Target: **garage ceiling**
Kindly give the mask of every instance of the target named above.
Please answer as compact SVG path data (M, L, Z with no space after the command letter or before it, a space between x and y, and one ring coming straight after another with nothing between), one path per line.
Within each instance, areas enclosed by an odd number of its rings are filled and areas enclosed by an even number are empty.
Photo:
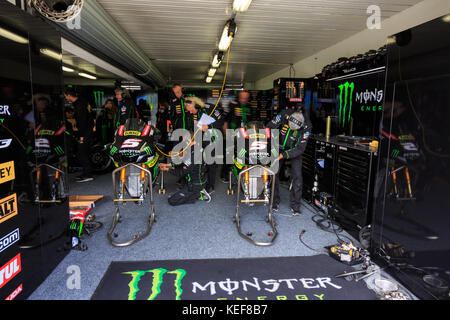
M228 77L230 83L253 82L341 41L365 29L368 16L366 12L369 5L378 5L381 9L382 19L388 18L420 2L420 0L254 0L246 13L236 15L236 21L238 28L236 37L232 44ZM153 0L149 1L141 0L96 0L147 55L170 83L179 81L186 85L205 84L204 79L217 44L225 23L232 15L232 0ZM222 64L215 77L213 83L220 84L225 70L225 64Z
M63 50L63 65L74 69L78 72L84 72L95 76L100 79L111 79L113 80L121 78L106 70L75 55ZM65 74L70 75L70 72Z

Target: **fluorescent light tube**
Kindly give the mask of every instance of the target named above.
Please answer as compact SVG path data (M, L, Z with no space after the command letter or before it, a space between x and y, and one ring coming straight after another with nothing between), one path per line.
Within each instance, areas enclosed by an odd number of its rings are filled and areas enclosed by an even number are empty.
M8 39L22 44L26 44L29 42L28 39L25 38L7 30L0 27L0 36L4 37Z
M230 45L233 39L235 34L237 31L237 26L235 25L233 20L229 20L231 21L228 21L224 28L218 47L219 51L226 51ZM232 24L234 29L232 33L232 34L229 35L229 30L231 26Z
M206 79L206 83L211 83L211 82L213 78L211 77L207 77Z
M211 77L213 77L215 74L217 70L218 69L212 68L210 68L208 72L208 76Z
M46 55L57 60L62 60L62 54L59 53L49 49L43 48L41 48L40 51L41 53Z
M62 67L63 71L70 72L74 72L74 69L64 66Z
M253 0L234 0L233 3L233 10L236 12L242 13L247 11L252 1Z
M96 80L97 78L97 77L84 73L79 73L78 75L82 77L88 78L89 79Z
M220 66L221 62L221 60L219 60L219 55L217 52L214 57L211 65L212 65L213 68L218 68Z

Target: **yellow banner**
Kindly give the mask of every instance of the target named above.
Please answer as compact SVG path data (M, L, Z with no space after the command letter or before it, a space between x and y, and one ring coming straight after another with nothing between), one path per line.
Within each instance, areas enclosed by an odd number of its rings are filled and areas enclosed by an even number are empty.
M11 162L8 162L0 164L0 184L9 181L14 180L15 178L14 161L9 161Z

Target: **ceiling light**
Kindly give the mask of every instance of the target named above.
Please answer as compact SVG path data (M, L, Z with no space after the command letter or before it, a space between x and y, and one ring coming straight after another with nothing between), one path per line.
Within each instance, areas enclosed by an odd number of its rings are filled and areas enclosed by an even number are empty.
M211 77L213 77L215 74L217 70L218 69L212 68L210 68L208 72L208 76Z
M222 61L223 56L223 52L220 51L216 53L213 59L212 64L211 64L213 68L218 68L220 65Z
M442 18L444 22L450 22L450 14L447 15Z
M235 24L234 20L228 20L226 24L223 31L218 47L220 51L224 51L227 50L231 43L236 33L237 29L236 22Z
M59 53L49 49L43 48L41 48L40 51L41 53L46 55L57 60L62 60L62 54Z
M97 77L93 76L89 74L83 73L79 73L78 75L82 77L89 78L87 79L97 80Z
M211 82L213 78L211 77L207 77L206 79L206 83L211 83Z
M236 12L242 13L247 11L252 1L253 0L234 0L233 3L233 10Z
M70 72L74 72L75 70L71 68L64 66L62 67L63 71Z
M29 42L28 39L25 38L7 30L0 27L0 36L4 37L8 39L22 44L26 44Z

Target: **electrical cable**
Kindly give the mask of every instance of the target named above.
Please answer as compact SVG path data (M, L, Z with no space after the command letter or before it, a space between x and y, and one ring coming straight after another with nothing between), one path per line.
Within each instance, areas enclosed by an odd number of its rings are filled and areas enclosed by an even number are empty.
M304 228L299 235L299 239L301 243L311 250L317 252L323 253L323 252L327 253L326 252L323 248L323 250L318 250L311 247L307 244L304 242L302 238L304 234L306 231Z
M225 73L221 90L217 101L216 104L206 120L206 123L212 115L219 104L220 101L225 87L226 82L229 63L229 59L231 47L231 44L228 49L227 56L227 61L226 66ZM181 151L176 154L166 154L157 146L155 146L158 151L165 156L168 157L178 156L186 151L190 146L190 145L201 128L198 128L193 135L191 139L189 144Z
M323 231L333 233L335 234L340 244L346 242L342 240L342 238L346 238L350 244L351 243L353 242L349 237L342 235L340 237L338 233L342 232L343 230L339 225L336 231L333 220L326 216L320 213L316 213L311 219L315 224L316 222L316 226ZM301 243L311 250L318 252L325 252L325 250L321 251L313 248L308 245L303 241L302 237L306 231L304 228L299 235L299 239ZM320 216L320 219L316 218Z

